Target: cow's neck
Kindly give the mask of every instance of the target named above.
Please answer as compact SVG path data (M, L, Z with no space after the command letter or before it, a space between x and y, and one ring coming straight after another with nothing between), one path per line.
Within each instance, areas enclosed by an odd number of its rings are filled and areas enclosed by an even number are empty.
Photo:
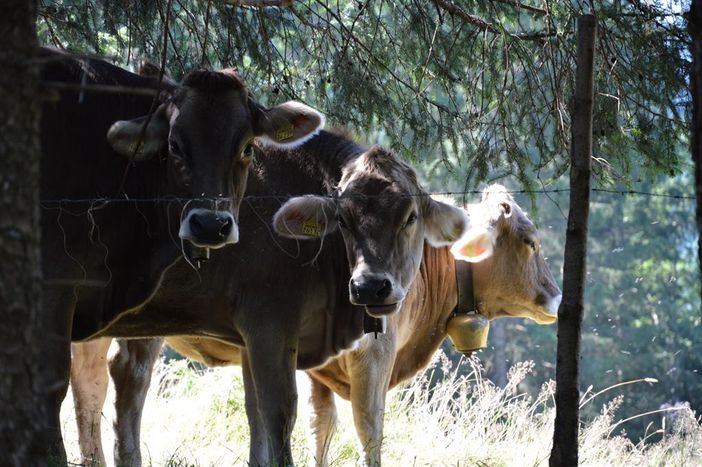
M325 131L321 131L319 135L312 139L304 147L306 156L311 158L313 163L318 167L330 191L334 189L339 182L341 177L343 167L348 163L363 153L366 149L344 136L331 132Z
M435 309L432 315L436 316L436 322L441 332L443 337L445 333L446 324L458 304L458 289L456 279L456 265L455 260L448 247L438 248L434 248L427 245L425 248L424 263L427 269L430 300L427 304L434 303Z
M406 299L408 310L403 307L400 314L409 311L408 318L431 334L426 337L432 342L432 346L438 347L445 336L446 324L457 304L457 291L454 259L448 247L435 248L425 243L422 262L418 274Z
M446 336L446 325L457 303L457 292L454 259L448 247L434 248L425 243L421 266L400 312L392 316L393 332L398 332L398 352L389 388L413 376L418 369L429 364L432 356L439 347Z
M420 270L411 290L412 299L416 304L413 319L424 328L424 321L428 322L432 331L431 341L438 347L445 336L447 323L456 314L478 312L479 291L474 288L472 264L463 262L457 262L451 253L448 247L434 248L425 243L423 258Z

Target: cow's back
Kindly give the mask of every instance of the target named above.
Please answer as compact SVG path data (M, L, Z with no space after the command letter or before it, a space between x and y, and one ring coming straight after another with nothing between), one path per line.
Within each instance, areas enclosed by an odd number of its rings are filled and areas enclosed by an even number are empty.
M84 338L103 324L115 310L122 310L143 302L154 289L164 269L177 258L178 248L158 236L158 226L165 221L157 215L156 201L143 201L158 198L163 181L160 161L148 161L132 164L112 149L106 139L108 129L116 120L131 119L148 114L154 100L153 96L125 93L80 91L79 86L103 85L156 90L157 86L153 79L141 77L103 61L94 59L79 60L64 53L43 49L40 56L42 80L57 98L44 103L41 124L41 145L42 149L40 191L42 214L42 262L45 285L54 288L70 288L77 304L75 325L86 324L85 329L73 332ZM173 227L177 233L177 218Z

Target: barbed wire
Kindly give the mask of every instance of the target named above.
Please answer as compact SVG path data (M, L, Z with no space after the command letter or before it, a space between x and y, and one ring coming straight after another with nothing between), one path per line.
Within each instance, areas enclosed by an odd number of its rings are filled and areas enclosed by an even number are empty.
M124 197L118 198L99 197L75 199L68 198L54 199L40 199L40 205L86 204L109 203L169 203L176 202L185 203L193 201L207 201L211 202L234 201L234 197L162 197L134 198ZM482 194L483 190L469 190L467 191L452 191L417 193L397 194L398 193L373 195L363 194L344 194L343 198L409 198L435 196L451 196L478 195ZM625 196L634 196L689 200L696 200L695 195L646 192L638 190L623 190L600 188L592 188L591 193ZM567 193L571 191L568 187L560 189L528 190L507 190L506 193L513 195L525 194L534 195L545 195ZM246 195L242 197L242 201L261 200L269 199L280 201L285 201L293 197L303 195L264 194L262 195ZM328 194L314 194L318 196L333 198L339 197Z

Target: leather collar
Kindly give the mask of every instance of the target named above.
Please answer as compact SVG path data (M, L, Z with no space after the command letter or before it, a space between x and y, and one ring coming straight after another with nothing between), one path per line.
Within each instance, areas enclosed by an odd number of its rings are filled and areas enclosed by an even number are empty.
M479 314L475 299L473 283L473 278L472 263L461 260L455 260L455 265L457 292L457 304L452 314L467 314L474 313Z
M366 312L364 312L363 326L363 330L365 334L374 333L374 337L377 339L379 333L384 333L386 330L386 318L377 318L370 315Z

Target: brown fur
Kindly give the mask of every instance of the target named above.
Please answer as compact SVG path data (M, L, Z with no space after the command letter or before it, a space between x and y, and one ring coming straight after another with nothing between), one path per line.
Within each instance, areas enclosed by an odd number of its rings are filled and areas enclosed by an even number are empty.
M415 171L390 150L377 146L373 146L367 152L357 163L360 167L360 171L367 175L376 176L383 180L390 181L402 181L398 184L409 189L407 195L425 194L417 179ZM345 171L339 184L341 187L345 187L358 175L359 170Z
M246 87L243 81L234 69L229 68L218 71L204 70L195 70L188 73L184 78L182 84L185 86L197 89L204 90L211 92L219 92L229 90L245 90Z

